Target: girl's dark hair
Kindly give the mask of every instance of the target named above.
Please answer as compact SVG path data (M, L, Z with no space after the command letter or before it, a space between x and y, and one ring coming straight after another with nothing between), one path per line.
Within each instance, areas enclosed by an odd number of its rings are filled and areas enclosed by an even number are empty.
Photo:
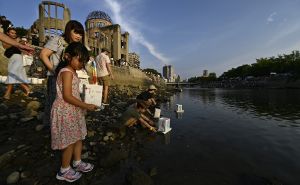
M7 33L9 28L13 26L11 22L12 21L10 21L6 19L4 20L2 20L1 23L4 33Z
M69 44L65 50L64 54L68 53L69 54L71 58L70 60L74 57L79 57L79 62L83 63L83 66L85 66L85 65L89 59L89 54L87 48L81 43L77 42L73 42ZM65 67L69 65L70 61L66 60L63 56L63 60L60 62L59 63L55 71L55 75L57 76L60 70Z
M62 35L67 43L70 43L71 41L71 31L74 30L74 32L82 35L82 43L86 43L84 42L85 40L84 33L84 29L83 25L79 22L75 20L71 20L66 24L64 34Z
M10 33L8 32L12 30L16 31L17 30L13 27L8 27L5 32L6 34Z

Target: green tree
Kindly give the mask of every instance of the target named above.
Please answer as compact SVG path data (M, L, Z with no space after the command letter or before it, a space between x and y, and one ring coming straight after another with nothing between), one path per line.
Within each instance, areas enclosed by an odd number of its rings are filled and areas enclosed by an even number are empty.
M254 63L250 65L243 65L236 68L233 68L223 73L220 77L221 78L235 78L237 77L244 78L247 76L254 76L258 77L263 76L269 76L271 72L280 73L288 73L298 77L300 77L300 52L298 51L292 51L292 53L290 54L285 54L276 56L278 57L262 58L256 59L256 63Z
M148 68L144 69L141 71L146 72L156 75L160 75L162 77L161 73L157 72L155 69Z
M216 79L216 73L209 73L208 77L212 79Z

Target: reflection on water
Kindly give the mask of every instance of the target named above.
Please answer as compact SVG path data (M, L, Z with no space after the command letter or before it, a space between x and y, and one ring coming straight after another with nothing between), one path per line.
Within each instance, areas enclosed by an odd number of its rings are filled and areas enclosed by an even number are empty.
M188 95L191 97L201 98L199 100L203 101L201 102L205 104L206 104L215 102L216 96L215 92L216 93L214 89L200 89L196 90L193 90L187 91Z
M183 118L183 114L185 113L177 112L176 113L176 118L178 119L182 119Z
M157 167L159 173L154 178L156 184L171 185L193 184L214 185L224 184L237 185L269 185L273 184L300 185L300 149L299 145L300 139L300 121L300 90L236 90L214 89L186 89L182 92L170 97L170 101L161 106L163 116L170 118L172 131L164 135L159 133L153 141L147 143L145 149L151 158L146 161L151 166ZM177 104L182 104L185 111L184 116L175 112Z
M231 90L209 89L200 89L198 90L194 90L188 91L189 95L190 96L197 99L203 101L201 102L205 104L212 103L216 103L216 101L229 107L236 111L242 108L242 111L246 111L262 119L266 119L270 118L280 120L289 120L294 122L292 123L300 123L300 90L276 90L272 89L268 90L263 89L253 90Z
M163 135L164 140L164 144L167 145L169 145L171 141L171 131Z
M175 106L175 100L176 96L174 95L169 97L169 101L161 106L166 110L170 111L171 110L175 110L173 109Z

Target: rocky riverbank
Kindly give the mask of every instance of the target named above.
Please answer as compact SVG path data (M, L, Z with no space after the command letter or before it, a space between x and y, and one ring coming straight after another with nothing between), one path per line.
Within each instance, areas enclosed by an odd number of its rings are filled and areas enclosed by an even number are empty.
M136 95L142 91L140 87L111 87L110 106L99 112L88 112L86 117L88 132L88 136L84 142L84 146L82 158L94 164L95 168L93 171L83 175L81 179L73 184L89 185L114 184L142 185L154 184L153 178L157 172L155 165L151 166L147 166L144 162L148 159L143 153L143 141L147 136L156 137L157 133L151 133L147 130L138 128L123 130L118 129L119 127L118 118L130 103L134 102ZM21 91L17 90L9 101L2 99L0 101L0 142L1 146L0 153L0 184L42 185L69 184L69 183L56 180L55 175L60 166L60 152L51 150L51 141L49 129L41 127L44 105L43 99L44 86L34 86L32 94L28 97L23 96ZM166 101L171 94L162 88L158 94L158 100L162 102ZM0 93L3 94L5 89L4 85L0 83Z

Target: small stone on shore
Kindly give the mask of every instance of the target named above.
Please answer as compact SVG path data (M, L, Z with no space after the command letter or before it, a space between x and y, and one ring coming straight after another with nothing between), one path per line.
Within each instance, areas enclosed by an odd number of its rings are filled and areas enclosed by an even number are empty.
M44 127L44 125L42 124L40 124L36 126L35 129L37 131L41 131Z

